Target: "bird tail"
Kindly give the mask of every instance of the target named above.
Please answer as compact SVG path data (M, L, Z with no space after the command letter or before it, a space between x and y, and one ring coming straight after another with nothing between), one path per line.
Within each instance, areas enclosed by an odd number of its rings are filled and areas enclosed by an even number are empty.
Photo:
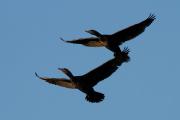
M115 54L116 62L120 63L118 64L120 65L124 62L129 62L130 61L130 57L128 55L130 51L128 47L125 47L122 52L116 53Z
M125 62L129 62L130 60L130 56L129 58L128 53L122 52L122 61Z
M97 92L94 91L94 92L90 94L86 94L88 95L85 97L86 100L93 103L97 103L103 101L105 96L104 95L104 94Z

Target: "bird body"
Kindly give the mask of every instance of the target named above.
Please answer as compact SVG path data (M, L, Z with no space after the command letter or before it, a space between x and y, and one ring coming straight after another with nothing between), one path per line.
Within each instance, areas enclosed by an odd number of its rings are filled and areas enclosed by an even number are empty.
M121 56L117 56L101 65L98 67L83 75L79 76L75 76L66 68L59 68L58 70L62 71L65 74L69 77L69 79L63 78L58 78L40 77L36 72L35 74L37 77L49 83L63 87L74 89L78 89L82 92L86 94L86 100L90 102L99 102L103 100L104 98L104 94L97 92L93 89L94 86L101 81L105 79L114 73L123 62L128 62L130 58L128 57L129 50L130 49L126 48L122 51L121 55L122 54Z
M111 51L114 52L114 55L119 54L121 51L119 47L119 45L123 44L123 43L136 37L145 31L145 28L149 26L156 18L155 19L155 15L151 14L150 13L149 17L141 22L138 23L124 29L112 34L102 34L95 30L87 30L86 32L95 36L97 37L82 38L74 40L66 41L62 38L60 39L68 43L81 44L90 47L105 47Z

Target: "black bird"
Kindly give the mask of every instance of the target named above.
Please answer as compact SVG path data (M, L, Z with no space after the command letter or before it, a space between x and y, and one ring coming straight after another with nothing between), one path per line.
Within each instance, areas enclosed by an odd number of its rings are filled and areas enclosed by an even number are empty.
M79 76L75 76L66 68L57 68L69 77L69 79L63 78L56 78L40 77L36 72L35 74L37 77L49 83L54 84L59 86L73 89L77 89L86 94L86 100L90 102L101 102L104 98L104 94L97 92L92 88L99 82L110 76L110 75L118 69L118 65L119 66L124 62L128 62L130 58L128 57L129 49L125 47L121 54L121 56L117 56L91 71L83 75Z
M139 35L144 32L145 28L149 26L156 18L155 19L155 15L151 14L150 14L148 18L141 22L133 25L117 32L110 35L108 34L102 34L95 30L88 30L84 32L86 32L95 36L97 37L82 38L70 41L65 41L62 37L61 40L62 40L69 43L80 44L91 47L105 47L113 52L114 52L115 55L119 55L119 54L121 51L119 47L119 45L138 36Z

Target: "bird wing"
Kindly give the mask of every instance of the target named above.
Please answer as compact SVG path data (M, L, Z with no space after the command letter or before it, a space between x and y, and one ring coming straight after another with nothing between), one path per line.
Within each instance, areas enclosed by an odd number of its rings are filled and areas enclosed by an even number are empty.
M144 32L145 28L149 26L156 18L155 19L155 15L151 14L150 14L148 18L141 22L133 25L129 27L117 32L113 34L112 35L112 41L116 43L114 44L119 44L119 45L126 41L130 40L130 39L134 38Z
M121 64L123 61L117 58L113 58L115 59L112 59L108 61L96 68L89 72L84 75L81 76L82 79L80 80L84 80L80 82L83 82L88 86L92 87L96 85L99 82L103 80L108 77L117 70L119 65L121 65Z
M69 40L71 41L67 40L67 41L62 38L60 39L68 43L81 44L85 46L94 47L101 47L102 45L98 38L96 37L91 37L87 38L82 38L74 40Z
M34 74L40 79L44 80L49 83L52 84L57 85L62 87L71 88L75 88L75 87L71 81L67 79L63 78L51 78L45 77L41 77L36 73Z

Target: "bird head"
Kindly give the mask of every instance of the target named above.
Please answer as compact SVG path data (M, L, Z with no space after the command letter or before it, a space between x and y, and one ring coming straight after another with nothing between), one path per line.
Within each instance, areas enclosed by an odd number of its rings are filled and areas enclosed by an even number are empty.
M94 35L98 37L102 36L98 31L94 30L88 30L84 31L90 34L93 35Z
M62 71L62 72L72 79L73 78L74 78L73 74L70 72L71 71L66 68L58 68L58 70Z

